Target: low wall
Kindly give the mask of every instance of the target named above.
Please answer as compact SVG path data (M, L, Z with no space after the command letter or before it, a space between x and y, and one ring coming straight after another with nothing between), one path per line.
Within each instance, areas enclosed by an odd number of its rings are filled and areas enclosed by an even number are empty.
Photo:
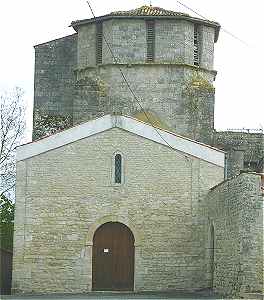
M211 229L211 238L214 241L209 241L208 245L213 245L213 249L209 249L210 255L212 262L213 282L213 286L216 291L226 295L231 295L236 296L245 292L256 292L263 291L263 193L261 189L261 176L257 174L247 173L243 173L232 179L226 181L211 189L207 200L208 216Z
M13 255L11 251L0 249L0 267L1 265L0 272L0 284L1 282L0 290L0 294L2 295L6 294L10 294L11 290L12 270L12 257Z

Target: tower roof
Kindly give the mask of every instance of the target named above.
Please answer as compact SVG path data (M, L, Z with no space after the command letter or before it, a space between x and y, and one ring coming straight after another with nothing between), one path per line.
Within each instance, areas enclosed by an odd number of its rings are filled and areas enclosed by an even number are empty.
M132 10L124 11L118 11L112 12L108 15L119 16L180 16L189 16L189 15L184 13L172 11L170 10L166 10L162 8L158 7L148 6L145 5L138 8Z
M188 20L195 23L200 24L204 24L211 27L215 27L215 42L217 41L219 33L220 28L220 24L216 22L205 19L197 18L184 13L168 10L159 7L147 6L145 5L138 8L126 11L115 11L105 15L94 18L80 20L72 21L70 26L74 28L77 32L78 27L90 23L107 20L115 18L116 19L127 18L142 19L179 19Z

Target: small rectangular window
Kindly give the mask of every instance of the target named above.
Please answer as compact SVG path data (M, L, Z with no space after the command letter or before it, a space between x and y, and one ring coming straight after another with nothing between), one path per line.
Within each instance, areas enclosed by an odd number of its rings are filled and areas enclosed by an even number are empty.
M96 23L96 64L101 64L102 62L102 52L103 36L103 32L102 23L100 22L98 23Z
M147 59L146 57L147 62L152 62L154 61L155 51L155 25L154 20L148 20L150 21L146 21L146 31L147 49Z
M196 25L194 25L194 65L198 66L200 65L199 44L199 33L198 26Z

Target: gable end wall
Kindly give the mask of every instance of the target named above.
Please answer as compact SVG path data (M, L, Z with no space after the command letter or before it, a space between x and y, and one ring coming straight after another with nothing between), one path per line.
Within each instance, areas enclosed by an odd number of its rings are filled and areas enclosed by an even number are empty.
M91 290L91 277L92 245L89 233L95 225L99 226L103 220L120 221L129 226L132 231L136 231L140 237L135 246L135 291L178 289L193 290L208 287L208 282L205 276L205 247L206 233L202 202L209 189L223 180L223 168L183 154L162 145L117 128L113 129L91 136L64 146L18 162L18 183L17 190L15 243L13 292L23 293L79 293ZM124 184L117 186L112 182L112 168L113 156L117 151L123 154L124 162ZM206 178L209 171L211 176Z

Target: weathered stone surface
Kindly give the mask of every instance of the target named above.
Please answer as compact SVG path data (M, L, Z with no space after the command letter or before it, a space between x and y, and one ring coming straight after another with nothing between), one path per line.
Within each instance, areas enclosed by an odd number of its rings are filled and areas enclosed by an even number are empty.
M234 132L235 131L226 131L222 132L214 132L214 138L212 144L216 147L222 149L227 152L227 173L228 179L236 175L239 175L241 170L246 169L244 170L259 172L264 172L264 134L260 132L260 133Z
M191 96L201 100L202 106L197 108L195 114L189 112L188 100L183 93L191 77L198 74L212 84L216 74L213 70L213 58L214 28L199 25L200 39L200 54L201 68L194 67L193 39L194 23L184 20L166 20L156 19L155 24L155 57L153 63L146 63L147 42L146 37L146 25L144 19L123 18L103 21L102 64L96 66L96 26L94 22L80 27L75 35L36 46L35 98L35 111L39 110L44 114L69 115L75 124L112 112L121 113L132 116L143 108L154 113L166 122L170 128L180 134L206 142L210 141L213 128L214 102L214 93L200 92ZM137 99L133 95L122 77L119 69L120 67ZM194 121L194 115L199 116L199 122ZM107 43L112 48L110 53ZM115 62L112 55L116 58Z
M195 89L189 97L186 93L186 89L196 74L208 81L208 84L212 84L214 76L209 73L205 75L201 70L197 74L192 68L181 65L165 65L154 64L144 65L140 64L131 66L123 65L114 65L95 68L80 72L77 77L77 96L74 101L73 114L73 120L75 124L109 113L115 113L134 116L143 109L156 115L165 122L170 129L185 136L209 142L211 139L211 133L213 129L214 101L214 91L212 86L211 91ZM131 89L136 93L137 101L129 90L120 73L120 67L130 85ZM193 107L189 105L192 100L197 102L197 106Z
M48 116L63 118L67 117L69 121L68 127L72 125L72 103L74 96L74 89L75 79L74 70L77 66L77 35L76 34L68 36L35 46L35 72L34 105L34 116L36 113L40 116L44 115L44 118ZM33 135L33 139L39 138L38 130L41 130L38 118L34 118Z
M103 20L102 64L96 66L96 26L94 22L78 27L77 34L36 46L34 118L33 139L39 138L45 134L39 124L45 122L45 128L50 126L51 132L57 126L59 130L112 112L134 116L144 110L155 115L165 123L167 127L178 133L221 148L228 152L229 167L227 172L229 177L239 174L240 168L236 166L237 162L233 161L232 150L242 143L245 148L245 168L257 171L263 170L263 134L230 133L222 132L214 133L214 96L213 83L216 73L213 69L215 28L202 24L198 25L200 68L194 66L193 37L194 25L192 21L176 19L164 19L159 18L155 20L155 55L153 63L146 63L147 42L146 37L146 25L143 19L126 18ZM209 82L213 88L209 91L201 89L192 94L191 101L186 94L186 87L191 78L196 75ZM123 79L119 69L123 72L137 99L132 94ZM112 54L106 43L105 38L111 48ZM43 120L38 118L43 114ZM117 61L112 58L113 53ZM54 123L47 124L47 120Z
M214 287L217 291L228 295L237 296L241 293L252 292L263 292L263 195L260 188L261 175L244 173L232 179L224 182L211 190L208 197L207 205L208 215L210 226L214 226L214 237L215 241L214 260Z
M198 159L184 155L167 147L115 128L34 157L18 163L19 184L17 188L17 198L13 290L18 293L23 292L43 293L48 292L83 292L91 290L91 263L93 231L102 224L111 220L125 223L130 227L135 237L135 290L198 289L207 287L205 254L206 226L202 204L209 189L223 180L224 172L222 168ZM124 160L124 184L117 186L112 183L112 168L113 156L116 151L122 153Z
M96 65L96 27L94 21L78 27L77 34L36 46L34 118L33 139L60 129L110 113L115 113L136 116L148 122L148 116L164 128L220 148L227 151L227 176L235 178L218 186L207 195L210 188L223 180L223 169L191 157L186 157L170 149L116 129L71 144L18 163L18 170L14 255L13 291L18 292L85 292L91 289L91 265L93 229L107 221L119 221L128 225L136 237L135 290L188 289L210 287L214 278L215 289L229 295L258 290L263 282L263 226L260 221L263 216L263 203L260 199L258 175L243 174L237 177L243 168L263 173L264 135L239 132L214 132L214 81L216 74L213 68L215 29L207 23L194 24L193 19L169 19L156 18L155 23L155 53L154 62L146 63L147 42L145 20L122 17L102 21L104 35L116 58L115 62L104 39L102 43L102 64ZM112 184L112 159L114 151L120 151L125 157L125 183L118 187ZM194 27L198 24L200 67L194 66ZM215 231L215 252L211 252L210 229L213 223ZM124 74L135 97L131 93L119 70ZM215 254L215 272L213 275L211 260Z

